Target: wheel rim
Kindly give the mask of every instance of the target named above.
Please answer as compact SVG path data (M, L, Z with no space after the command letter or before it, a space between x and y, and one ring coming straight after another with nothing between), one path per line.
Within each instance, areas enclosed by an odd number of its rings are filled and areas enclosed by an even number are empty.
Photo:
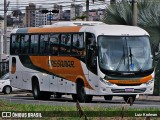
M10 87L6 87L6 92L8 95L11 91Z
M38 92L36 86L34 88L34 95L37 96L38 94Z

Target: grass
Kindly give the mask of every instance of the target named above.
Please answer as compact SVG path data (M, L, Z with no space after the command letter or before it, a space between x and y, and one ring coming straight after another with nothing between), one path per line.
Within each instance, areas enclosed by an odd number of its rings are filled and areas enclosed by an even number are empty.
M159 119L158 117L146 117L150 119L147 120L160 120L160 109L156 108L147 108L143 109L133 108L129 108L128 106L112 107L106 107L108 108L102 107L89 107L85 106L81 107L73 106L54 106L46 105L28 104L21 104L13 103L2 100L0 100L0 111L3 112L10 111L8 112L22 113L26 114L31 113L38 113L42 114L42 118L48 120L90 120L144 120L147 118L143 116L139 117L135 116L135 112L137 114L146 114L150 113L151 114L155 114L159 115ZM33 119L32 117L28 119L27 120ZM77 109L78 107L78 111Z

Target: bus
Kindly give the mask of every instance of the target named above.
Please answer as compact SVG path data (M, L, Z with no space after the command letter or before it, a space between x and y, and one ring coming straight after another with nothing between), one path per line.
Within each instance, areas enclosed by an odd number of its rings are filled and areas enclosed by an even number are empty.
M134 26L99 24L101 25L77 26L63 26L41 27L21 28L17 28L12 31L10 39L10 57L9 62L11 85L17 88L32 91L34 99L50 99L51 95L55 94L60 97L65 94L68 95L72 95L73 101L86 102L91 102L94 95L95 96L104 96L104 100L112 100L113 96L118 96L123 97L125 102L129 103L129 98L134 102L136 98L136 95L145 94L153 94L154 84L154 74L153 57L151 47L149 34L141 28Z

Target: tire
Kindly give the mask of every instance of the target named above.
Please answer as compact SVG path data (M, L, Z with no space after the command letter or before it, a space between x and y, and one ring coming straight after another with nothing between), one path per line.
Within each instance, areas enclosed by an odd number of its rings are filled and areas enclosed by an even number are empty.
M53 93L47 92L41 92L41 99L44 100L49 100L52 94Z
M111 95L105 95L104 98L106 100L112 100L113 96Z
M83 103L86 102L91 102L93 97L94 96L88 95L86 95L84 84L82 82L78 82L77 85L77 99L78 101Z
M77 95L76 94L72 94L72 98L74 102L77 102Z
M32 84L32 90L33 96L35 100L40 100L42 97L40 90L38 81L36 80L34 80Z
M123 96L125 102L129 104L133 104L136 98L136 95L125 95L127 96Z
M51 93L49 92L41 92L39 86L38 80L34 80L32 86L32 90L33 96L35 100L46 100L50 99L51 95Z
M61 98L62 96L62 94L61 93L57 93L53 96L56 98Z
M6 94L10 94L12 92L12 88L9 86L5 86L3 90L3 93Z

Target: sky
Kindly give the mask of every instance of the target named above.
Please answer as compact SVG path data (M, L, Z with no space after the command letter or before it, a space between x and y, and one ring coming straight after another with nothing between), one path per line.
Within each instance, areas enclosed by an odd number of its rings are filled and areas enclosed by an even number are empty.
M28 6L29 3L35 3L37 5L43 5L41 6L45 7L49 9L52 9L54 3L58 3L56 4L64 6L63 8L64 10L66 9L70 9L70 5L72 1L73 3L73 0L10 0L6 0L8 4L8 2L10 2L8 10L7 14L8 12L8 14L11 13L11 10L17 9L17 8L23 12L24 12L25 6ZM92 9L105 8L108 3L109 5L109 1L111 0L105 0L105 3L103 2L98 1L98 0L93 5L92 0L90 0L90 9ZM0 15L3 15L4 11L3 13L4 7L4 0L0 0ZM85 11L85 0L75 0L75 4L80 4L84 6L83 8ZM17 1L18 1L18 8L17 5Z

